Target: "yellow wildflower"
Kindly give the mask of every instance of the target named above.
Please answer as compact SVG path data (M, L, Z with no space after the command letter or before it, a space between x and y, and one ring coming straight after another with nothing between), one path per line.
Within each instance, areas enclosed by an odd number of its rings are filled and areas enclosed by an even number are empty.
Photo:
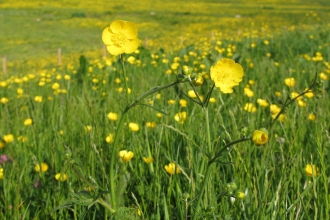
M299 93L293 92L291 94L291 99L293 99L297 97L299 98L296 99L297 101L302 100L303 97L298 95L300 94ZM298 97L298 96L299 96L300 97Z
M304 94L307 98L313 98L314 96L314 94L312 90L309 90L308 92ZM307 90L306 88L305 92Z
M63 173L58 173L55 175L55 179L59 181L63 182L67 180L67 175Z
M183 108L187 106L187 101L183 99L180 99L179 102L180 106Z
M248 112L256 112L257 109L256 108L254 104L252 103L246 103L244 107L244 110Z
M105 139L108 144L109 142L109 144L114 142L114 135L115 134L111 133L105 138L107 139Z
M124 53L132 53L138 48L140 41L137 37L138 35L138 30L134 23L121 20L116 20L111 23L109 27L105 28L102 34L102 39L104 43L107 47L108 52L113 55L118 55Z
M176 173L177 174L179 174L181 171L179 167L175 165L177 164L174 163L172 162L170 163L164 167L167 173L171 174L172 175Z
M268 139L268 133L265 129L261 129L259 130L255 130L252 135L252 142L258 146L262 145L266 143Z
M58 83L54 83L52 86L53 91L54 90L58 90L60 88L60 84Z
M113 112L109 112L107 115L108 119L112 121L116 121L118 119L118 115L117 114Z
M307 104L305 104L307 103L302 100L298 100L298 106L302 107L306 107Z
M320 173L319 169L316 165L308 164L307 164L305 168L305 172L307 176L311 177L315 177L319 175L320 175Z
M192 98L196 98L197 97L195 92L193 91L195 90L189 90L188 92L188 96Z
M257 99L257 103L261 106L264 107L266 107L270 104L266 101L268 100L261 99Z
M174 105L175 104L175 100L170 99L169 101L168 99L168 104L170 105Z
M84 127L85 132L90 132L92 128L92 126L88 125Z
M147 128L155 128L156 126L156 122L147 122L146 124Z
M144 162L148 164L152 163L154 160L153 158L149 157L143 157Z
M270 110L271 114L276 114L276 115L281 111L281 107L280 109L276 104L271 104L270 106Z
M174 117L175 121L179 122L180 124L184 124L185 120L186 122L187 117L187 113L185 112L181 112L177 113Z
M35 102L37 102L41 103L43 100L42 96L35 96L34 99Z
M253 97L254 96L254 92L249 88L245 87L247 88L244 88L244 94L249 97Z
M312 113L311 112L308 116L308 119L312 121L315 121L316 119L316 115Z
M128 162L129 161L134 157L134 153L131 151L123 150L119 152L119 156L124 162Z
M129 126L130 130L135 132L139 131L139 125L135 123L131 122L130 124L129 122Z
M240 199L244 199L245 197L245 193L241 191L239 191L238 193L237 191L236 197Z
M322 72L319 74L319 77L323 80L328 80L328 76Z
M242 66L234 61L234 60L224 58L219 60L216 65L211 67L210 72L211 79L215 82L215 86L220 88L220 90L224 93L232 93L233 91L232 87L239 85L239 82L241 82L243 77L244 73Z
M209 99L210 104L211 103L215 103L216 101L216 99L212 97Z
M9 100L8 98L4 97L0 99L0 101L2 104L6 104Z
M31 118L29 118L25 120L24 123L25 126L29 126L32 125L33 121Z
M4 179L4 169L2 168L0 168L0 179Z
M287 86L289 87L293 87L295 84L295 79L293 78L286 78L284 81Z
M3 139L6 143L10 143L14 141L14 136L11 134L6 134L8 135L4 135Z
M41 172L39 171L43 172L46 172L48 169L48 165L47 164L42 162L41 164L34 165L36 166L34 167L36 172Z

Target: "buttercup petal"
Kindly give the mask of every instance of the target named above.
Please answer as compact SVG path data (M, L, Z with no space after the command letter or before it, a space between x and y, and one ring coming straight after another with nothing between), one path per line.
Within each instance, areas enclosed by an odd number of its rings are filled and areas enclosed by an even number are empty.
M125 52L125 48L123 47L118 47L114 45L109 45L111 46L107 46L107 49L109 53L113 55L117 55L121 54Z
M125 53L133 53L138 47L140 43L140 40L138 38L134 38L136 39L127 42L126 45Z
M103 41L105 45L112 45L111 36L113 35L110 31L109 27L108 27L104 29L102 33L102 41Z
M117 34L123 32L123 28L124 28L126 22L122 20L115 20L117 21L113 21L110 25L110 29L113 33Z
M138 29L133 22L125 22L125 25L123 27L123 32L125 36L129 39L133 39L137 38L138 34Z

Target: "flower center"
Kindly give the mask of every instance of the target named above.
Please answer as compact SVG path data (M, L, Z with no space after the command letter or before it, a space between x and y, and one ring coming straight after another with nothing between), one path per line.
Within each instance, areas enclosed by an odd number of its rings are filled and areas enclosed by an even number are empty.
M127 40L125 36L121 33L119 33L119 34L111 36L111 40L115 46L119 47L123 47L126 43Z

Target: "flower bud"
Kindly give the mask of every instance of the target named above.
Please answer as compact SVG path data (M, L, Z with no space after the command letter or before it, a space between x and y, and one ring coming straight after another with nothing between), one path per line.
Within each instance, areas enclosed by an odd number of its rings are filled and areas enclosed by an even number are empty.
M268 132L267 130L262 128L263 129L257 130L255 130L252 135L252 142L258 146L265 144L268 140Z
M245 193L241 191L240 191L236 193L236 197L240 199L244 199L245 197Z
M185 65L184 67L183 65L182 72L184 75L190 75L192 72L192 68L188 66Z
M199 86L203 84L204 80L202 76L197 76L197 77L193 79L193 83L195 86Z

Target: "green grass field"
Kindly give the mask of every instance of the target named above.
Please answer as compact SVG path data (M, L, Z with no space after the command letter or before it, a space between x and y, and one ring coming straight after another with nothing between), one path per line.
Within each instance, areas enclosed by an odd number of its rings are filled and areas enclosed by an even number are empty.
M159 1L65 1L0 1L0 55L3 61L0 76L0 219L330 219L329 171L330 141L329 127L330 27L330 1L234 1L170 1L166 3ZM134 53L115 56L103 53L102 30L115 20L127 20L135 23L139 30L140 46ZM210 78L210 68L223 58L233 59L243 67L244 77L232 94L223 94ZM189 66L193 71L204 79L204 84L195 87L187 82L177 83L185 66ZM265 144L258 146L250 140L253 132L262 128L268 129L268 138ZM62 65L57 64L57 49L62 49ZM122 156L123 150L134 152L134 158ZM192 95L194 89L205 102L201 102ZM162 86L176 83L161 91ZM306 93L307 87L313 91Z

